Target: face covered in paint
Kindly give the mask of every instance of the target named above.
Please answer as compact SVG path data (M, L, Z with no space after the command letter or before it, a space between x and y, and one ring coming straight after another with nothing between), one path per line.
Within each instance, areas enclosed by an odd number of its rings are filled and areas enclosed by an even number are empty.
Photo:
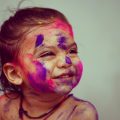
M23 75L24 83L28 83L26 84L35 91L38 92L50 92L60 94L65 94L70 92L79 82L82 74L82 70L83 70L82 64L77 54L77 46L73 38L73 35L71 27L63 22L59 20L55 20L57 21L47 26L41 27L38 26L32 29L32 30L26 37L23 44L22 43L20 53L19 60L21 65Z

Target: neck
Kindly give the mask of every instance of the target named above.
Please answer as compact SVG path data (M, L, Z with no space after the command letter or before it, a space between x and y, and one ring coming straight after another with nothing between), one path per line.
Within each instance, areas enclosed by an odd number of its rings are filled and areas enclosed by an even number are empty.
M39 93L34 93L30 91L24 91L23 104L24 109L28 111L30 114L35 116L36 115L40 113L42 114L48 111L53 108L53 107L59 103L63 100L64 100L64 98L68 95L60 95L53 93L48 93L50 94L46 93L41 93L37 94ZM39 113L38 112L39 110Z

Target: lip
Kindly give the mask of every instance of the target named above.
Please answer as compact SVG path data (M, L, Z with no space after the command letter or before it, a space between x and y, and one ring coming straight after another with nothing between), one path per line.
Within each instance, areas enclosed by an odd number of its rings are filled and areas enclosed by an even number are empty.
M68 79L73 77L74 75L74 73L72 72L66 72L68 73L63 73L59 75L54 77L54 79Z

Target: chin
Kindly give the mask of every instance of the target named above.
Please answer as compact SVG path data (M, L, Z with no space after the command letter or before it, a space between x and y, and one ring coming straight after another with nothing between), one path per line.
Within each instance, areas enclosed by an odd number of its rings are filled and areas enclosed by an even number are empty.
M68 94L72 91L73 87L71 86L60 86L62 87L57 87L54 91L55 93L63 95Z

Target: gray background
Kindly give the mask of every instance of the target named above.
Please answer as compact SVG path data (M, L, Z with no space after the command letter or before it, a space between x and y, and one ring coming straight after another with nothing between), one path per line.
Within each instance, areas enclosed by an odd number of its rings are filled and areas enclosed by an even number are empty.
M74 94L78 97L82 99L91 101L96 107L98 111L100 119L101 120L120 120L120 96L119 92L120 88L119 89L120 83L120 64L119 66L120 57L119 53L120 49L120 0L26 0L22 5L21 7L28 6L35 6L50 7L55 8L59 10L65 14L71 23L73 27L75 36L75 39L78 44L79 50L79 55L81 58L83 62L84 66L84 73L81 81L79 85L73 91ZM13 9L15 9L19 1L17 0L0 0L0 25L1 25L3 21L11 15L11 14L8 10L8 8Z

